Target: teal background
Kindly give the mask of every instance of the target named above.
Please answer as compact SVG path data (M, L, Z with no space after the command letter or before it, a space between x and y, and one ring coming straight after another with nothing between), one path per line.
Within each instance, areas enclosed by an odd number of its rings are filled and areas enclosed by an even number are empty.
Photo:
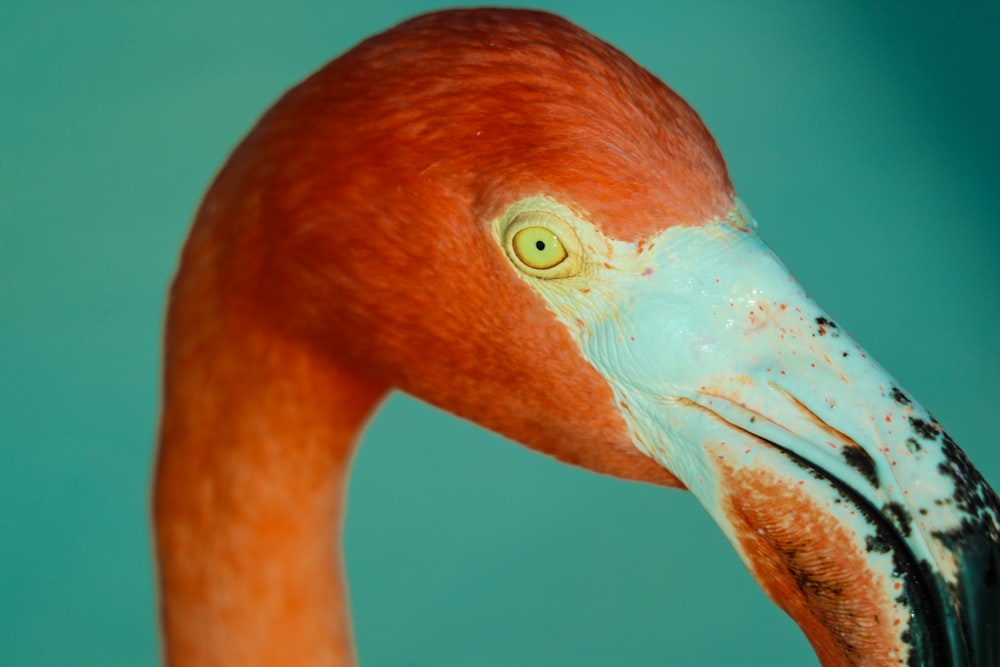
M0 20L0 665L153 665L157 654L147 501L157 409L159 336L165 289L198 197L231 148L280 92L363 37L439 4L420 2L17 2L5 4ZM737 189L760 221L762 233L817 299L942 420L994 485L1000 484L996 418L1000 396L1000 280L997 214L1000 99L1000 10L997 3L830 2L619 2L540 2L616 44L679 91L699 110L726 155ZM686 494L617 481L560 465L398 395L370 426L355 466L346 539L357 639L364 666L613 665L802 665L816 662L796 628L766 601L702 509Z

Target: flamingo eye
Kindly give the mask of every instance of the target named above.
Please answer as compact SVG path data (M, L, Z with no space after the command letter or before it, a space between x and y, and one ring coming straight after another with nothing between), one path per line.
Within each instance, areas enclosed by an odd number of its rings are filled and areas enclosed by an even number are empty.
M538 270L550 269L562 263L568 257L568 253L557 235L547 228L534 226L521 229L514 234L512 240L512 247L519 260L529 267Z
M508 257L515 266L524 273L537 278L552 279L569 277L580 273L584 265L582 246L572 226L560 217L547 211L530 210L518 213L506 224L501 236Z

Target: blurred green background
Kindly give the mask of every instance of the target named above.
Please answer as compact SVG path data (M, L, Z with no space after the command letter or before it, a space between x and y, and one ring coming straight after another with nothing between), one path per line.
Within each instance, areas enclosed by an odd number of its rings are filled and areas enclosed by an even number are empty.
M159 337L164 293L198 196L237 140L283 90L362 38L410 16L445 5L423 2L14 2L0 10L0 563L0 665L153 665L157 651L147 503L157 410ZM738 191L760 220L762 232L815 297L942 421L995 486L1000 484L996 418L1000 396L1000 227L997 220L1000 143L1000 6L995 2L618 2L539 2L616 44L679 91L699 110L726 155ZM689 495L607 479L555 463L398 395L372 423L358 457L351 488L347 545L358 648L364 666L655 665L802 665L816 662L796 628L767 602L712 523Z

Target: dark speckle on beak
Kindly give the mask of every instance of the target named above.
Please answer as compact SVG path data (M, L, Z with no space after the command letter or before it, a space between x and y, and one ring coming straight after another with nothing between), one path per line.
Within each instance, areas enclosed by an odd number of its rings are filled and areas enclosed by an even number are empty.
M892 399L901 405L910 405L912 402L898 387L894 386L892 388L891 395Z
M864 449L857 445L850 445L843 448L842 454L846 463L865 477L874 488L879 488L880 485L876 470L875 462L872 458Z
M904 537L909 537L911 530L912 516L901 504L894 502L889 502L882 506L882 514L888 517L896 526L900 534Z
M938 435L939 431L926 421L922 419L910 416L909 421L916 433L926 440L934 440Z
M887 553L892 549L889 543L879 532L875 535L871 535L866 538L866 550L870 553Z
M946 460L939 468L942 473L952 478L955 484L955 500L959 509L972 517L971 523L976 524L976 531L980 534L986 534L995 541L1000 541L1000 527L998 527L996 517L1000 516L1000 505L996 496L988 486L978 471L972 465L962 450L958 447L947 433L942 431L942 450Z
M815 320L818 326L819 335L823 336L829 334L833 337L839 337L839 334L836 323L823 316L819 316Z

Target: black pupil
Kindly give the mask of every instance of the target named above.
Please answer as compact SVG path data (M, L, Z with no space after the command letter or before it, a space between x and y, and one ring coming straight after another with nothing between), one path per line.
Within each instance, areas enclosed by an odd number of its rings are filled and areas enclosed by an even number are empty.
M536 249L540 251L544 251L545 249L545 242L541 240L537 240L535 244Z

